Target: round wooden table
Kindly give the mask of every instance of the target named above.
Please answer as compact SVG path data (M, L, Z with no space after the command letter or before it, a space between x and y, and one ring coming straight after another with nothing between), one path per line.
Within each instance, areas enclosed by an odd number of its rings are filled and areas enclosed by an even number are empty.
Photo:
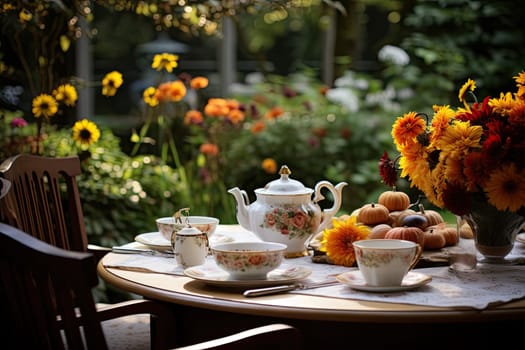
M220 288L183 276L154 273L147 273L106 267L118 254L108 253L98 265L99 276L107 283L122 290L151 299L162 301L174 310L179 321L173 326L177 344L187 344L221 336L252 327L273 322L284 322L295 326L302 330L308 348L315 349L328 345L344 344L382 349L388 346L399 346L405 348L471 348L475 346L484 347L501 328L507 336L498 338L498 347L504 346L507 339L510 344L517 339L510 335L519 335L525 321L525 299L481 310L440 307L367 301L290 293L286 293L252 298L243 297L241 290Z

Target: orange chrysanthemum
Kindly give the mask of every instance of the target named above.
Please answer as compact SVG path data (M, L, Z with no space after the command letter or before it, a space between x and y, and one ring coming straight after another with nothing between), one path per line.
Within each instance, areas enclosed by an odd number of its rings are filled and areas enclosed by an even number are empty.
M400 117L398 117L393 126L392 131L392 136L396 145L403 145L407 144L414 143L417 136L423 133L426 129L426 124L424 119L415 112L409 112Z
M328 257L334 264L346 266L353 266L355 262L355 254L353 246L353 242L361 240L367 239L370 232L368 226L358 223L357 224L356 216L351 216L346 220L333 219L333 228L323 230L323 237L321 241L321 251L325 251Z

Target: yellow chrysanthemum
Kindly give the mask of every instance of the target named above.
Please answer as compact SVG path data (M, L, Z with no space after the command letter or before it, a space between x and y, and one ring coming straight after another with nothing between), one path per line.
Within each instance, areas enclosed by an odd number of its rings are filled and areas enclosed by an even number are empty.
M157 90L155 87L149 86L151 87L146 88L143 93L143 99L146 104L152 107L153 107L159 104L159 101L156 96Z
M456 121L453 125L449 126L445 131L442 137L436 142L436 146L444 151L449 152L456 151L460 149L467 151L471 148L477 148L481 147L480 141L483 134L483 129L480 125L471 126L469 122Z
M370 232L368 226L358 223L357 224L356 216L351 216L347 219L343 220L333 219L333 228L327 229L324 230L320 250L325 251L329 259L335 264L349 267L354 265L355 261L355 254L353 246L354 241L367 239Z
M468 79L466 83L464 83L462 87L460 89L458 94L458 98L460 102L464 103L466 108L468 109L471 108L467 105L465 97L466 93L469 91L473 92L475 90L476 86L476 82L472 79Z
M169 73L170 73L178 66L178 62L177 61L179 57L177 55L168 53L160 53L162 54L158 54L154 55L153 61L151 67L157 70L158 71L165 70Z
M518 74L518 75L513 77L518 85L525 85L525 71L523 71Z
M512 163L501 166L501 168L495 169L487 182L485 189L487 193L488 201L499 210L509 210L515 212L525 203L525 174L524 170L518 171L513 163Z
M75 105L76 101L78 100L78 96L76 88L70 84L64 84L59 86L53 91L53 95L56 100L60 102L62 102L66 105L71 107Z
M516 102L513 97L512 93L508 92L506 93L500 93L500 97L498 98L493 98L489 100L489 105L493 108L493 112L502 115L506 115L512 109Z
M416 112L407 112L402 117L398 117L394 123L392 130L392 135L394 142L397 146L404 145L409 143L413 143L416 137L424 132L426 128L426 122L422 117L418 116Z
M33 99L32 104L32 112L36 118L44 117L49 118L53 116L57 113L58 109L58 104L56 100L51 95L47 94L41 94Z
M102 94L105 96L113 96L115 95L117 90L123 83L123 78L121 73L117 71L113 71L107 74L106 74L102 81Z
M430 144L436 144L437 140L441 138L445 131L448 127L451 121L455 115L455 111L448 106L443 106L441 107L433 106L435 113L431 123L430 132Z
M85 146L88 146L96 142L100 137L100 132L96 124L86 119L78 121L74 124L72 131L72 138L78 143Z

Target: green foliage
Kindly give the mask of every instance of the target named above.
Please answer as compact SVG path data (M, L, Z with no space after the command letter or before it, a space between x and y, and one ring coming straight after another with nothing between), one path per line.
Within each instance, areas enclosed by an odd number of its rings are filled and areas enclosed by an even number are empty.
M393 149L390 131L396 113L380 103L365 103L366 96L382 93L384 88L380 82L366 75L355 75L349 71L348 85L331 90L344 98L353 98L360 103L357 108L335 101L336 97L327 97L320 93L323 86L306 71L291 77L272 77L267 82L254 87L255 92L249 96L241 95L235 97L261 110L262 116L269 107L278 106L285 111L283 115L266 124L266 129L258 133L254 133L247 129L232 142L231 151L227 154L229 174L225 179L230 186L237 186L247 191L250 197L254 200L253 190L263 186L270 181L277 179L279 175L265 173L261 168L262 161L267 158L273 158L279 166L286 165L291 169L293 178L312 188L321 180L327 180L335 184L342 181L348 182L349 186L343 192L343 211L351 211L369 200L376 200L378 192L385 189L380 179L378 171L378 161L384 151ZM291 90L298 93L293 96L283 93ZM351 84L367 86L360 88L356 87Z
M525 40L522 23L525 6L523 2L508 1L438 0L417 0L411 13L404 22L409 31L402 44L415 60L411 62L417 74L408 77L419 91L430 89L441 94L434 97L432 104L450 104L457 100L457 90L469 78L476 80L478 93L482 96L488 95L494 91L510 91L514 83L510 80L504 81L500 78L513 76L523 70L523 57L525 53Z
M127 243L133 240L138 233L156 231L155 218L161 216L171 216L178 208L178 192L182 191L182 183L173 169L163 164L158 158L151 156L143 156L129 157L120 150L119 141L109 130L104 130L98 143L90 147L90 149L79 154L82 160L82 175L77 179L84 212L86 228L90 243L99 244L103 246L110 246ZM77 148L71 139L69 130L62 129L51 134L44 144L47 156L69 156L77 153Z

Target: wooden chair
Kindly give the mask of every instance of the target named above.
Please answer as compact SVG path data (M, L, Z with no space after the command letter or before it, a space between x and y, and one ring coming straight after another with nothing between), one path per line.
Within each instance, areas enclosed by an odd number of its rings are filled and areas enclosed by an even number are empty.
M102 321L129 315L150 313L155 326L152 345L157 349L168 349L169 334L175 323L173 315L166 305L149 300L133 300L111 305L101 310L97 310L93 297L92 290L98 283L95 260L92 253L68 251L51 245L7 224L0 223L0 298L3 322L2 333L2 346L7 344L9 348L36 349L106 349L107 346L101 325Z
M26 154L20 154L9 158L0 164L0 176L11 182L11 189L0 203L0 221L10 224L48 243L64 249L83 252L88 251L93 251L98 259L111 249L89 245L85 228L84 218L76 178L81 172L80 160L77 156L60 158L48 157Z
M98 283L94 255L90 253L68 251L46 243L4 223L0 223L0 291L1 313L4 325L1 330L2 347L6 349L107 349L106 337L101 326L102 321L134 313L151 313L156 322L154 341L153 345L157 349L166 349L169 343L169 333L177 328L169 310L162 304L148 300L136 300L113 305L101 311L96 309L91 290ZM274 349L300 349L302 345L301 335L296 328L281 324L274 324L246 331L230 336L182 348L186 350L221 349L268 349L270 345Z

